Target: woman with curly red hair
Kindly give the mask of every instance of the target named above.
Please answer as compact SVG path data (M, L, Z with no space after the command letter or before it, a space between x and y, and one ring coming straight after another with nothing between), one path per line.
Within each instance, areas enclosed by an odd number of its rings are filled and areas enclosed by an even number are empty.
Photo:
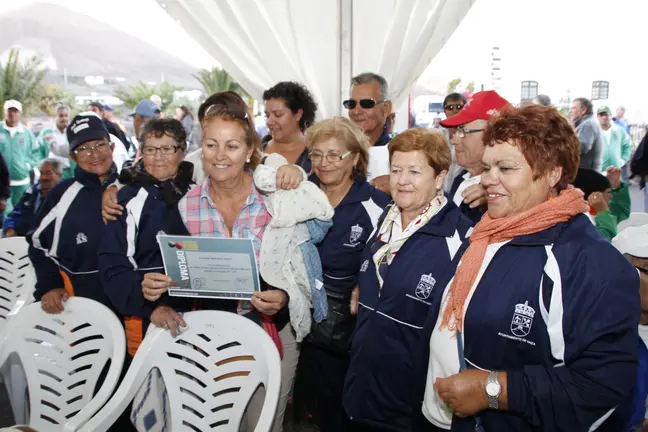
M445 288L438 314L431 315L427 325L430 350L423 414L437 428L458 431L475 431L477 425L486 431L585 431L598 429L630 392L635 379L637 356L636 331L639 319L639 279L637 273L601 235L583 213L587 208L581 191L568 186L576 175L579 164L579 142L570 124L553 108L534 105L507 111L490 121L484 136L484 171L481 181L488 194L488 212L476 226L454 277Z

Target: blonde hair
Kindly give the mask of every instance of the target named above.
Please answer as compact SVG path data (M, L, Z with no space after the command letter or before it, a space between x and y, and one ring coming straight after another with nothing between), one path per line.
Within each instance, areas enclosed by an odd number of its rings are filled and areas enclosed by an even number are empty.
M368 138L357 125L347 118L338 116L318 122L306 130L306 147L312 151L314 144L334 138L343 145L354 155L358 155L358 161L355 167L356 171L366 177L368 167L370 142Z
M451 163L451 155L449 147L444 134L440 131L421 128L413 128L402 132L392 139L388 145L390 163L395 151L402 152L422 151L426 157L428 163L434 170L436 175L443 171L448 171Z
M245 168L254 171L261 161L261 142L253 123L247 112L247 104L237 95L238 99L231 96L226 92L221 100L216 101L215 103L206 108L203 118L200 123L201 125L203 140L205 135L204 132L207 124L211 121L216 118L237 123L244 129L246 137L246 144L248 148L252 150L250 161L246 163Z

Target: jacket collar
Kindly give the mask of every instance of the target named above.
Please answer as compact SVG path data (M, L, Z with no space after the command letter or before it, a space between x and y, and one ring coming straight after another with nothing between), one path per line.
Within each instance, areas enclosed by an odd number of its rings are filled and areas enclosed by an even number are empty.
M354 181L349 191L338 205L338 207L345 205L366 201L371 198L372 186L367 182L365 177L360 174L354 174ZM310 181L320 187L320 181L314 173L309 176L309 181Z
M560 236L563 231L569 224L578 222L585 218L586 222L590 223L586 215L580 214L573 217L566 222L561 222L551 227L539 232L527 235L515 237L510 242L511 245L527 246L545 246L554 244Z
M430 235L441 237L451 237L455 234L457 226L461 213L455 204L450 200L446 198L446 202L443 206L425 225L418 229L416 233L420 233ZM396 204L392 202L385 210L384 214L386 214L387 210Z
M590 119L593 118L593 114L587 114L582 117L576 120L574 126L577 127L581 124Z
M26 130L25 129L22 123L19 123L17 127L16 128L17 133L22 133ZM6 123L7 122L3 120L2 123L3 128L8 131L10 130Z
M75 180L80 183L84 186L91 187L97 187L104 188L108 185L112 184L117 180L118 176L116 165L113 162L109 176L102 184L99 179L99 177L95 174L82 170L78 164L75 169L74 176Z
M383 146L387 145L390 141L391 137L388 131L387 124L385 124L382 133L379 137L377 141L373 144L374 147Z

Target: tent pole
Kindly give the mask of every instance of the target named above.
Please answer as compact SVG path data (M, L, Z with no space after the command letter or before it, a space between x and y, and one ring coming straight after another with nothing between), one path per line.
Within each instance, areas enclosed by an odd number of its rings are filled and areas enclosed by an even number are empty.
M334 113L341 116L343 112L342 102L348 98L350 87L351 78L353 77L353 0L338 0L339 22L339 39L340 43L339 50L339 63L340 67L339 80L339 99Z

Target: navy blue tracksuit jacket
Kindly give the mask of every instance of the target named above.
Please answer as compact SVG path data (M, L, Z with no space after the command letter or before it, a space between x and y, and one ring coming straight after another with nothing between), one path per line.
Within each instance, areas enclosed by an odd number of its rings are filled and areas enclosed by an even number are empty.
M44 201L44 197L42 197L42 189L39 183L28 188L23 195L19 202L9 214L6 219L3 228L4 234L9 229L14 229L19 236L25 236L33 227L36 215L41 205Z
M27 239L30 243L29 256L34 266L37 278L35 294L35 298L38 302L46 292L56 288L65 288L72 294L96 300L107 306L111 306L104 292L98 270L97 253L104 228L101 213L101 198L106 186L113 183L118 176L113 164L112 174L103 184L96 175L83 171L77 165L74 178L61 181L50 190L37 214L33 231L28 234Z
M485 431L511 432L552 431L588 432L603 422L612 409L622 403L633 387L637 368L637 331L640 313L638 272L598 231L585 215L578 215L567 222L558 224L541 232L515 238L502 246L491 245L494 255L465 307L463 341L467 367L507 372L508 410L486 410L480 414ZM452 419L452 431L467 432L474 430L474 419ZM428 342L437 321L437 314L431 314L426 325L425 337ZM608 424L595 430L620 431L624 429Z
M355 181L348 193L335 209L335 213L333 217L333 225L322 242L318 246L323 269L324 284L327 288L351 295L350 291L356 286L358 273L362 262L363 253L366 244L375 231L378 221L384 210L391 200L387 194L373 187L367 182L365 177L356 176ZM313 175L309 180L316 184L320 184L317 177Z
M459 257L464 249L464 242L472 227L472 222L466 218L452 202L448 201L442 209L424 226L417 231L404 243L388 268L382 289L380 291L373 256L382 243L380 239L372 238L365 249L359 277L360 297L356 328L352 343L350 364L345 383L343 405L347 415L355 422L391 431L411 432L422 415L419 407L423 398L423 390L418 383L427 365L421 363L421 344L429 343L423 339L423 328L431 306L436 303L448 281L452 278ZM390 208L388 207L381 218L381 223Z
M164 232L171 207L165 202L161 188L154 185L141 185L131 184L123 187L118 194L118 203L124 207L123 213L114 221L108 223L104 230L98 258L99 268L105 293L119 313L124 316L129 354L134 355L148 327L150 316L158 303L144 300L141 284L145 274L151 272L164 273L163 263L156 236Z

